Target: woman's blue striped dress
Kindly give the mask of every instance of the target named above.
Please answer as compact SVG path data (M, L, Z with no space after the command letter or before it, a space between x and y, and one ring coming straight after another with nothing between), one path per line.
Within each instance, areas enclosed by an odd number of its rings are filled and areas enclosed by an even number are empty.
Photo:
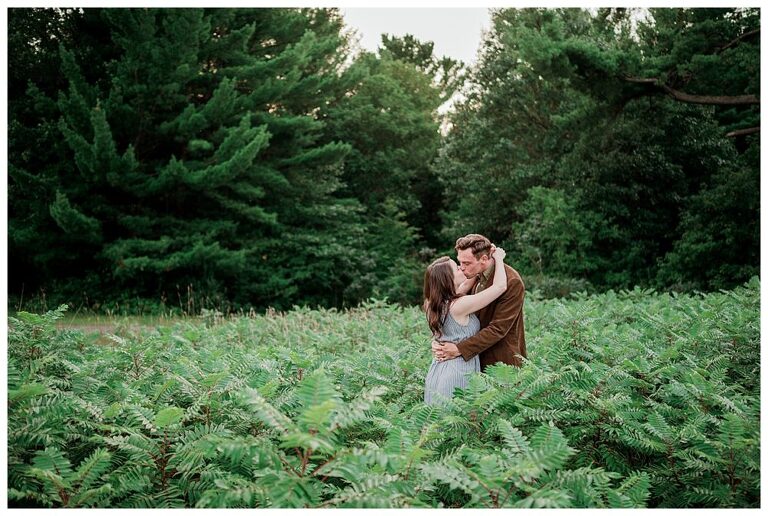
M425 404L440 404L451 398L456 387L465 388L468 383L466 375L470 373L480 371L480 363L478 355L466 362L462 356L441 362L434 359L427 374L425 384ZM462 326L448 313L443 324L440 340L450 341L457 343L476 334L480 329L480 322L475 314L470 314L468 324Z

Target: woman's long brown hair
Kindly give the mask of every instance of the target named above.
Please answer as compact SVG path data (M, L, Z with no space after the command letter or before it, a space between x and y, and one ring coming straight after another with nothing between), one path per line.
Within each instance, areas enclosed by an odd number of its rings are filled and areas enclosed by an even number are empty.
M449 308L450 302L457 297L454 281L454 271L449 257L443 256L432 262L426 269L424 280L424 307L429 327L435 336L439 337L442 333L441 329Z

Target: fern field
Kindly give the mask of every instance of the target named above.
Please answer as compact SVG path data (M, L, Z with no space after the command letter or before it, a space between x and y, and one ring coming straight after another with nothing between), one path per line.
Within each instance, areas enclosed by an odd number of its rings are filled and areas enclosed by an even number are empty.
M107 343L78 331L55 329L64 308L41 315L20 313L9 321L8 372L8 504L12 507L234 507L523 507L760 507L759 379L760 375L759 280L732 291L697 296L660 294L638 290L562 300L527 300L525 311L529 358L521 368L498 365L472 377L469 387L444 408L423 405L423 384L431 356L426 322L419 310L373 302L350 311L296 309L290 312L226 319L209 316L138 334L117 331Z

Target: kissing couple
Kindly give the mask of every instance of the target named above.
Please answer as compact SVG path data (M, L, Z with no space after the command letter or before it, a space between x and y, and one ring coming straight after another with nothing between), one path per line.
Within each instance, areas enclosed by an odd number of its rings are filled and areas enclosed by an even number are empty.
M519 367L526 356L523 311L525 288L519 273L504 262L506 251L492 244L488 238L478 234L470 234L456 240L457 262L447 256L439 257L427 267L424 279L424 301L423 306L429 327L433 334L432 351L434 357L425 380L425 404L443 404L453 396L454 388L467 388L469 373L484 371L488 366L499 362Z

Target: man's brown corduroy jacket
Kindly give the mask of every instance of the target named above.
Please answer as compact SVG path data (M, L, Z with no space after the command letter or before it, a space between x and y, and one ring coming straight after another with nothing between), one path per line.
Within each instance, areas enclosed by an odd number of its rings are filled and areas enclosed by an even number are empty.
M480 357L481 370L485 370L486 366L499 362L520 366L522 361L519 356L527 357L524 328L523 311L525 288L521 277L517 271L505 264L505 270L507 278L507 289L499 298L477 313L482 328L477 334L458 343L457 347L464 360L469 360L478 353ZM492 275L485 288L494 282Z

